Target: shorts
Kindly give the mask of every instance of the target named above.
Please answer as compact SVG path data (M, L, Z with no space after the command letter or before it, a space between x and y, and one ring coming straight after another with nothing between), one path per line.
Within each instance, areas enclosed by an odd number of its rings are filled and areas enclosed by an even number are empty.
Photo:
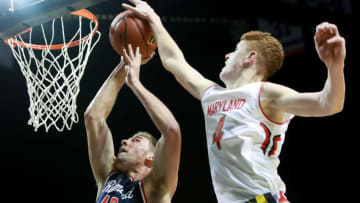
M287 199L283 193L283 192L280 191L280 192L274 194L270 193L266 193L261 195L259 195L248 201L245 203L290 203Z

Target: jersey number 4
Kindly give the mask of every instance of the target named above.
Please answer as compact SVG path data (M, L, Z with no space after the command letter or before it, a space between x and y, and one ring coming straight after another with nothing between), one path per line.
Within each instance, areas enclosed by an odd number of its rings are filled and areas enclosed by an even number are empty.
M212 141L213 145L215 142L217 145L218 150L221 150L221 146L220 141L223 135L222 130L225 118L225 116L223 116L219 121L216 129L213 135L213 143Z
M118 203L119 201L120 200L116 197L112 197L111 200L109 195L106 195L104 199L103 199L101 203ZM110 202L109 200L110 198Z

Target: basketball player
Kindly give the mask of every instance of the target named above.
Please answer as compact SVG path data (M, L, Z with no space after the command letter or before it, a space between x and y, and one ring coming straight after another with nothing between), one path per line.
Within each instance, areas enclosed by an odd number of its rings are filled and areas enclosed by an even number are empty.
M174 75L177 80L188 92L201 101L205 120L207 143L212 179L214 188L218 202L222 203L255 202L288 202L285 196L285 185L276 170L279 164L279 155L288 125L293 116L328 116L342 111L344 103L345 87L343 68L346 53L345 46L345 40L340 35L336 25L325 22L317 26L314 40L317 53L326 66L328 76L323 88L320 92L300 93L285 86L265 81L282 67L284 55L281 44L271 34L258 31L251 31L242 35L234 51L225 56L225 65L219 75L225 86L224 88L205 78L187 63L182 52L163 26L159 17L147 3L140 0L130 0L135 6L123 4L123 7L134 12L140 17L147 20L150 24L157 42L160 57L165 68Z
M177 122L167 107L156 97L143 86L139 79L139 72L141 60L141 55L137 47L135 55L129 44L129 54L124 50L124 58L110 75L86 110L85 117L85 123L88 141L89 157L92 170L94 176L98 187L97 198L97 203L170 203L177 186L178 172L180 156L181 133ZM156 139L148 133L143 132L139 132L127 139L121 140L121 146L116 156L111 132L106 122L106 120L112 109L118 94L125 81L143 105L161 134L161 138L156 143ZM119 124L125 128L127 124Z

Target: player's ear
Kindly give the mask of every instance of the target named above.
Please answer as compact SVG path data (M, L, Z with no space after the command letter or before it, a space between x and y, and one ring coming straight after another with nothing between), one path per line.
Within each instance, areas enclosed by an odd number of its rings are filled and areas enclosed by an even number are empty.
M148 168L152 168L153 164L153 158L154 154L149 152L146 156L145 159L145 166L150 167Z
M245 61L244 62L245 67L247 67L254 63L257 56L257 52L255 51L250 51L246 57Z

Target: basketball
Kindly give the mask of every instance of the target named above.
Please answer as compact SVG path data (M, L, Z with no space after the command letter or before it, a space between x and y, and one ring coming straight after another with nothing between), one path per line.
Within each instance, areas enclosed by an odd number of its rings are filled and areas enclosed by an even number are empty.
M122 12L115 17L112 22L110 26L109 34L110 42L113 48L119 55L123 55L123 49L128 48L128 44L131 44L135 54L136 47L140 47L140 52L142 56L142 59L146 59L148 57L152 55L156 48L156 44L152 31L148 22L137 17L132 11L127 10Z

